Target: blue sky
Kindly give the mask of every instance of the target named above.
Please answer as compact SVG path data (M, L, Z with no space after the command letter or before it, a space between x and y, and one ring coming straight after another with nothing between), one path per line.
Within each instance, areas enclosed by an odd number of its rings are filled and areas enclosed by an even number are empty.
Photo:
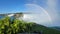
M19 11L23 11L26 10L25 6L23 5L29 3L33 3L34 0L0 0L0 13L7 13ZM46 1L40 0L39 0L37 4L38 4L44 7L46 5L45 2Z
M0 0L0 14L9 13L10 13L22 12L23 11L24 12L28 10L26 6L24 5L27 4L35 4L40 6L48 12L48 13L51 17L53 21L53 24L51 25L56 26L60 26L60 15L59 17L60 13L60 0ZM29 7L28 6L28 8L29 8ZM37 7L37 9L38 9L38 8ZM38 13L39 13L39 12L38 11Z
M31 3L35 3L43 7L44 8L48 7L47 2L49 0L0 0L0 13L6 13L10 12L21 11L26 10L25 6L24 5L24 4ZM57 3L57 8L59 12L60 10L59 11L60 8L60 3L59 5L60 1L60 0L58 0Z
M0 0L0 13L6 13L11 12L24 10L24 7L25 1L21 0Z

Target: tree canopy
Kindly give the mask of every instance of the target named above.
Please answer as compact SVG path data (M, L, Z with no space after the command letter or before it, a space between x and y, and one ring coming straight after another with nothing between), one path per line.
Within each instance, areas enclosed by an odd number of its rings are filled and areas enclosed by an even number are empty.
M30 33L35 33L42 34L40 33L47 34L60 34L60 31L54 30L56 29L51 29L41 25L37 24L33 22L27 22L22 20L14 19L11 21L11 18L7 16L8 17L6 17L2 19L0 19L0 34L14 34L23 33L27 33L25 32Z

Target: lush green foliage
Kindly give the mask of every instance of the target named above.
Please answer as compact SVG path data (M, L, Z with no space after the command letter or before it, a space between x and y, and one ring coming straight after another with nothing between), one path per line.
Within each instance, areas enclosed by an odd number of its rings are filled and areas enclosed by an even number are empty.
M31 22L26 22L22 20L14 19L12 22L9 17L4 17L6 18L0 19L0 34L12 34L23 33L27 33L25 32L29 33L33 33L31 32L36 33L36 32L39 33L42 31L43 34L60 34L60 31L59 31L45 27L46 26L39 25L35 23Z
M29 32L33 29L30 28L32 28L34 24L31 22L29 23L22 20L15 19L12 21L11 22L9 17L6 17L0 20L0 34L15 34L20 33Z

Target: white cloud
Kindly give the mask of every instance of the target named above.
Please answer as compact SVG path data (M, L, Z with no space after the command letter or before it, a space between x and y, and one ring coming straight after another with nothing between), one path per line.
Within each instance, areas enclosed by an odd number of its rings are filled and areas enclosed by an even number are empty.
M58 23L59 19L59 16L57 8L58 0L47 0L47 4L48 6L47 10L51 17L53 22L52 25L54 26L56 26L58 24L59 26L59 21ZM54 24L55 24L56 25L54 25Z
M37 23L40 24L48 26L50 25L52 20L51 19L49 15L46 10L44 10L41 6L34 4L25 4L26 8L27 8L27 12L33 13L31 14L24 14L24 15L23 19L27 20L28 21L32 21ZM25 19L25 18L26 18L27 19ZM49 24L49 22L50 22L50 23ZM49 25L46 25L47 24Z
M47 7L48 12L51 16L53 20L56 20L58 16L58 13L56 12L58 12L56 8L57 6L57 0L47 0L48 9Z
M9 14L11 15L7 15L10 17L14 15L15 14Z
M56 7L56 4L57 0L47 0L47 3L50 8Z

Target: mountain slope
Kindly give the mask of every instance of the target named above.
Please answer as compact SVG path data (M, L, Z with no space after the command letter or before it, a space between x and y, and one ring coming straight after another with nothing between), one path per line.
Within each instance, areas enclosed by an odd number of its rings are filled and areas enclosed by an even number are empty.
M58 30L54 30L56 29L51 28L38 24L37 24L33 22L27 22L22 20L14 19L11 21L10 19L12 18L8 17L3 18L5 19L0 19L0 34L4 34L2 33L7 34L13 34L22 33L26 33L26 32L31 34L32 33L37 33L42 34L40 33L45 34L60 34L60 31Z
M49 27L60 31L60 25L59 27L58 26L54 27Z
M50 28L40 25L36 24L33 30L35 31L42 32L44 34L60 34L60 31Z

